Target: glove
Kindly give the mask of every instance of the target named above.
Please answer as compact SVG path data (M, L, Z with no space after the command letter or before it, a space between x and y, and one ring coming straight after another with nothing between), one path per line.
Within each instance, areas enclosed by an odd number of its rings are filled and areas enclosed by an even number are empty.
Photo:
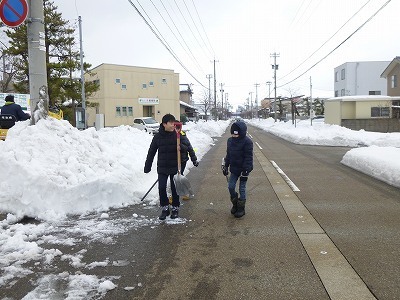
M229 174L228 168L225 166L223 166L222 169L223 175L226 176Z
M151 171L151 167L146 167L145 165L144 169L144 173L149 173Z
M248 177L250 172L248 171L244 171L241 173L241 177Z
M195 167L198 167L199 163L198 161L194 161L193 164Z

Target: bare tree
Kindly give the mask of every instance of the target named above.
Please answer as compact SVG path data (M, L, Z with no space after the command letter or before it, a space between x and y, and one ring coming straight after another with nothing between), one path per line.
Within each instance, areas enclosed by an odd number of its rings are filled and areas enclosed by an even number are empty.
M205 114L206 122L208 119L208 112L211 110L212 106L213 100L208 91L209 90L203 90L202 93L200 103L201 106L203 111Z

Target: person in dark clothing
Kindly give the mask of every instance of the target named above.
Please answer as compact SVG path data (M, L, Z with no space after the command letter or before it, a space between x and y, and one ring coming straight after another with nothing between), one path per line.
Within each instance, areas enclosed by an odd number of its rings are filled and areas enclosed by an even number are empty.
M177 148L177 135L175 129L175 117L170 114L165 114L162 119L162 124L160 124L159 132L155 134L150 145L147 156L144 168L144 173L150 173L154 157L158 150L157 168L159 196L162 209L161 215L159 217L160 220L164 220L170 215L169 200L167 194L167 181L169 177L172 194L172 207L171 218L173 219L178 218L179 209L180 205L179 196L177 193L173 178L178 171Z
M195 154L195 152L187 136L186 132L185 132L182 129L178 130L180 134L180 143L181 163L181 173L183 176L186 165L189 160L190 155L190 159L195 167L198 167L199 163Z
M245 215L246 193L246 184L250 173L253 169L253 143L251 139L246 136L247 130L246 124L242 121L237 121L231 125L231 136L227 142L227 153L225 159L225 163L222 170L224 175L226 176L231 172L228 183L228 189L230 194L230 198L233 205L231 212L237 219ZM236 184L239 178L239 189L240 199L236 189Z
M30 115L29 114L24 112L19 104L14 103L14 96L12 95L7 95L5 98L5 104L1 109L1 114L6 115L13 115L16 119L16 121L24 121L30 119Z

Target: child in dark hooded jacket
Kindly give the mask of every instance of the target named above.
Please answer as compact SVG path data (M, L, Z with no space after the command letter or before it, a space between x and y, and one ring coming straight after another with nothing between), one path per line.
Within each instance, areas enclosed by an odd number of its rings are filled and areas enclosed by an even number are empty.
M233 206L231 212L237 219L245 215L246 193L246 185L248 177L253 168L253 143L251 139L246 136L247 132L247 125L242 121L237 121L231 125L231 136L227 142L227 151L223 168L223 174L226 176L231 172L228 183L228 188ZM236 190L236 184L239 179L239 196Z

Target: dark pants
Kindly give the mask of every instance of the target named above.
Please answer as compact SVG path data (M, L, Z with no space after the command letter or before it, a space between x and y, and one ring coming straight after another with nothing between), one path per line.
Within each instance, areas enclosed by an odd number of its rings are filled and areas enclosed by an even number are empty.
M168 198L166 188L167 190L167 183L168 177L170 178L170 182L172 194L172 206L176 206L178 207L180 206L179 197L176 191L176 190L173 178L174 175L160 174L158 174L158 185L160 202L160 206L168 206L169 204L169 200Z
M184 173L184 171L186 167L187 162L182 162L181 165L181 175L185 174Z
M239 178L239 195L241 200L246 200L246 188L247 178L244 178L232 173L230 174L228 185L228 189L230 193L231 198L235 197L236 193L235 188L236 190L236 184Z

